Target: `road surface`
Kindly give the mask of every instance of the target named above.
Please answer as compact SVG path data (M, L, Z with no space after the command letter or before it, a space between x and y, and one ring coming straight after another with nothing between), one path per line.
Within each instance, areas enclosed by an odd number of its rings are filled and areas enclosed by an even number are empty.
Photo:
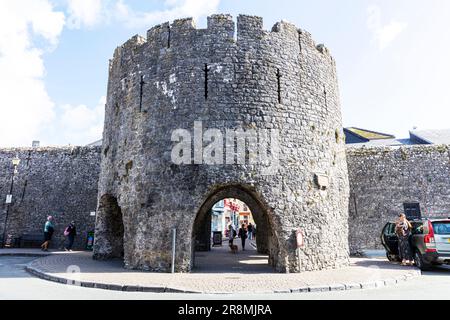
M29 257L14 257L2 256L0 260L0 300L17 299L56 300L73 299L92 300L105 299L162 300L206 300L210 299L219 300L240 300L244 299L257 300L275 300L280 299L284 300L297 299L301 300L336 299L352 299L356 300L367 299L405 299L409 300L420 299L450 299L450 266L442 267L429 272L424 272L422 277L413 279L396 286L377 289L344 291L298 294L260 294L256 295L246 294L220 295L165 294L130 292L124 292L69 286L43 280L33 277L24 270L25 266L35 258Z

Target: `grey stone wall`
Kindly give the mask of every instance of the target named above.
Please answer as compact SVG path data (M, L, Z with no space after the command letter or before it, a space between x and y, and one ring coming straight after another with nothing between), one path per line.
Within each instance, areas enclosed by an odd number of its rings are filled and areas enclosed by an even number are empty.
M149 30L146 38L135 36L116 50L110 66L99 192L99 207L96 224L95 258L101 259L124 255L126 267L160 271L170 270L170 234L173 227L178 229L176 265L178 271L188 271L193 265L193 243L199 239L200 225L205 223L206 206L219 196L238 195L251 203L257 216L258 232L265 240L257 243L261 250L269 253L271 262L279 272L293 272L338 267L348 264L348 181L335 62L325 47L316 45L309 34L288 23L277 23L271 32L263 30L261 17L238 16L237 31L231 15L215 15L208 18L208 29L196 29L191 19L183 19L157 26ZM171 135L174 129L192 129L195 121L202 121L204 129L278 129L280 133L280 167L276 174L266 175L264 165L174 165L171 160ZM301 266L296 252L295 231L299 227L305 234L305 246L300 253ZM327 175L329 183L327 190L320 190L315 181L315 173ZM207 85L208 98L205 99L205 63L209 69ZM115 226L117 219L123 220L123 229ZM281 75L279 89L277 74ZM123 231L123 241L118 241Z
M73 219L76 223L79 234L75 242L74 249L84 249L87 232L94 230L95 217L90 216L90 212L96 211L97 201L98 178L100 167L100 147L68 147L66 148L32 148L0 149L0 231L3 236L5 216L7 207L5 203L6 195L9 193L13 168L11 160L17 156L21 161L14 179L13 202L10 207L7 228L7 232L15 237L28 233L41 233L43 238L43 226L48 215L54 215L56 228L52 248L59 248L64 239L63 234L64 228Z
M347 157L350 185L349 218L349 239L351 252L355 253L364 249L381 249L380 235L383 227L387 222L396 219L399 213L403 213L403 203L420 203L421 211L423 216L450 216L450 146L437 146L411 146L398 148L388 147L362 148L348 148Z

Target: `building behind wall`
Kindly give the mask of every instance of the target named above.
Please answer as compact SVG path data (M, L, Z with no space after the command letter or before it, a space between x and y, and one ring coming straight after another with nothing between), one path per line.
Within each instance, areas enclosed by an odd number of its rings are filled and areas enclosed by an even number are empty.
M255 226L255 222L252 215L250 210L246 204L238 199L224 199L215 204L212 209L212 232L216 231L220 231L224 237L229 235L227 229L230 222L233 221L234 228L238 230L242 224L248 225L250 223Z

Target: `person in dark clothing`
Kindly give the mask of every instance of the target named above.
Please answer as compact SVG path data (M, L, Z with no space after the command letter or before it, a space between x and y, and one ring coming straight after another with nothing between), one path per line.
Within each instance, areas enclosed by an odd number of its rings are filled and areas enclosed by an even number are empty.
M251 240L252 240L253 227L251 223L249 223L247 229L248 235L248 239Z
M399 239L399 254L402 261L401 265L413 265L412 252L409 241L409 238L411 234L412 225L407 219L405 214L400 214L399 219L396 224L396 233Z
M48 216L44 228L44 243L42 243L41 248L41 250L46 251L48 251L48 248L50 244L54 230L53 218L52 216Z
M66 251L72 251L72 249L76 234L76 227L74 221L72 221L66 228L64 232L64 234L67 238L67 245L65 248Z
M236 236L236 232L234 227L232 223L230 222L228 226L228 230L229 244L231 246L233 246L234 239Z
M247 231L244 224L242 224L242 226L239 230L238 235L241 239L242 246L242 250L245 251L245 241L247 238Z

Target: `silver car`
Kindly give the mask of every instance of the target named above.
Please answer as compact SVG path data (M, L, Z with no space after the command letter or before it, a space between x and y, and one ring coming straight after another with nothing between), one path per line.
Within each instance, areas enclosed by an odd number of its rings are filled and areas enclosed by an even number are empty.
M450 264L450 219L444 219L440 218L434 219L424 219L411 221L413 226L412 234L410 238L410 242L416 266L422 270L429 270L434 265ZM386 251L388 259L392 261L398 260L398 238L395 232L395 222L390 222L385 225L382 234L381 239Z

